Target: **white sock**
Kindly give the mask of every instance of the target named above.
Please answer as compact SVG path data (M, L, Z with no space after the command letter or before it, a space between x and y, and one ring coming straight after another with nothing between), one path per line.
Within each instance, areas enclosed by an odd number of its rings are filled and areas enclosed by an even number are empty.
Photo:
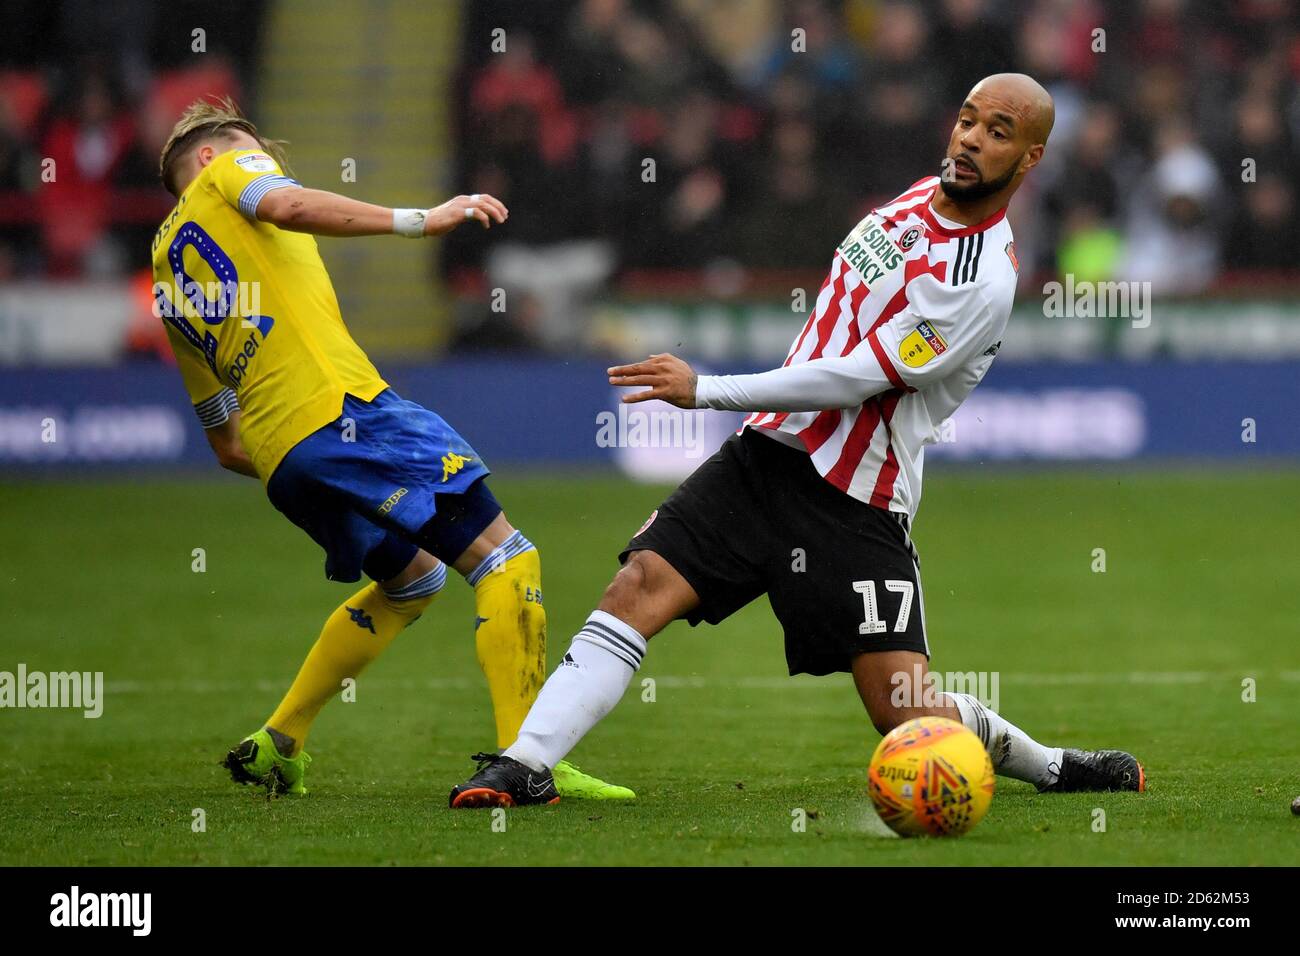
M633 628L608 613L596 610L575 637L561 664L545 683L526 717L516 740L504 753L537 771L553 768L621 699L646 651L646 640Z
M1040 788L1054 784L1058 778L1064 749L1046 747L1038 743L1017 727L985 706L972 695L947 693L947 697L953 702L960 714L962 723L979 737L989 753L996 773L1031 783Z

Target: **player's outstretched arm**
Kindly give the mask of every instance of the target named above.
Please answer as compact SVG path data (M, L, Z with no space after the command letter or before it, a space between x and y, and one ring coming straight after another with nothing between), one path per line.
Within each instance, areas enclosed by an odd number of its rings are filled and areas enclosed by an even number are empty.
M650 386L647 390L623 396L624 404L658 399L682 408L705 408L740 411L815 411L853 407L893 386L873 353L859 348L845 356L818 359L757 374L726 376L700 376L684 361L669 354L654 355L644 362L608 369L610 384L618 386Z
M398 234L413 238L444 235L465 222L476 221L488 229L493 222L504 223L509 213L502 202L487 194L461 195L431 209L395 209L364 202L328 191L298 187L286 187L269 191L259 201L256 208L257 219L287 230L321 236L346 237Z
M956 372L981 375L972 363L990 362L1005 323L995 321L993 309L980 286L972 282L955 291L942 282L924 276L908 287L913 301L882 325L872 328L847 354L821 357L756 374L711 376L696 374L687 363L669 354L654 355L644 362L608 369L610 384L622 386L649 386L648 390L623 396L625 404L658 399L683 408L706 408L735 411L798 412L849 409L889 390L915 391Z
M754 411L797 412L852 408L893 387L879 360L865 341L847 355L820 358L755 374L701 377L697 387L697 407L748 412Z

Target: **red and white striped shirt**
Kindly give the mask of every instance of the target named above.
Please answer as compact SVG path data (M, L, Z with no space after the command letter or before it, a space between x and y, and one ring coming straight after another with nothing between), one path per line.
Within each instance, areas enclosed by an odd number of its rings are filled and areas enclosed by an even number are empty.
M970 227L939 217L930 206L940 180L930 176L867 215L840 244L813 310L780 369L754 375L700 376L697 385L697 406L753 412L744 424L808 452L819 473L840 490L873 506L914 516L920 499L924 445L938 440L938 429L982 379L997 353L1013 302L1018 266L1005 209Z

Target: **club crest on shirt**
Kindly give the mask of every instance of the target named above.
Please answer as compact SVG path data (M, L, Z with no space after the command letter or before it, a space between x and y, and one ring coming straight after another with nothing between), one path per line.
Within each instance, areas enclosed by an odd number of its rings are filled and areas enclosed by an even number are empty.
M898 241L899 247L904 251L909 251L916 243L920 238L923 232L920 226L912 226L905 231L900 237Z
M649 517L633 536L634 538L645 532L657 518L658 511L656 508Z
M948 345L935 328L928 322L922 322L900 342L898 350L899 357L908 367L917 368L924 366L933 359L947 351Z

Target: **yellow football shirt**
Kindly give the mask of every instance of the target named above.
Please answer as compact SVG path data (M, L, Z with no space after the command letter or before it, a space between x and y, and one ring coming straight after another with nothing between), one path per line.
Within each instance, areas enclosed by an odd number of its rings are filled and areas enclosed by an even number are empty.
M280 229L254 218L258 201L273 189L296 185L264 151L243 148L219 155L193 180L156 234L153 243L154 295L187 390L205 429L224 423L233 409L239 408L242 442L264 484L293 445L340 415L346 393L368 401L388 387L345 327L331 282L312 236Z

